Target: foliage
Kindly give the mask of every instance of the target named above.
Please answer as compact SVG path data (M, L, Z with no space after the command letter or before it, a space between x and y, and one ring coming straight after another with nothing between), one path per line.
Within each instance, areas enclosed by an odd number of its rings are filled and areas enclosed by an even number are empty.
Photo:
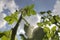
M15 12L9 16L6 16L4 19L10 24L14 23L13 22L18 20L17 16L18 18L18 11L17 11Z
M60 17L58 15L54 15L54 16L51 15L52 12L49 10L45 12L45 11L40 12L40 15L43 15L41 16L41 19L43 19L44 20L36 24L38 25L38 28L35 29L34 30L32 30L33 29L33 26L31 27L31 25L27 22L27 20L25 20L25 18L24 18L26 16L36 15L36 11L34 10L34 5L33 4L29 6L26 6L26 7L22 8L19 11L16 10L15 12L10 15L6 16L4 19L8 22L8 24L13 24L16 21L17 23L16 23L16 26L10 30L4 32L0 32L0 38L1 38L1 40L10 40L13 39L14 40L14 39L17 40L17 38L15 37L14 36L16 36L16 33L13 33L13 32L17 32L17 30L19 26L19 23L20 23L21 19L23 19L27 23L24 26L25 35L29 38L27 38L23 34L20 34L21 37L22 38L22 40L50 40L51 37L51 40L59 40L58 32L60 31L59 29L60 29ZM55 24L56 26L53 26L51 29L45 25L49 25L49 26L53 24ZM20 16L22 18L18 19L18 15L21 14L21 16ZM58 30L56 30L56 27L58 27L59 29ZM13 38L12 38L12 34L13 34ZM44 14L47 14L47 15L44 15ZM57 24L57 23L59 23ZM33 32L32 31L33 31ZM31 33L32 32L32 33Z
M1 37L1 40L10 40L11 36L11 30L7 30L9 31L2 32L0 35L1 35L0 39Z
M39 23L37 23L37 24L39 27L43 28L44 32L47 34L45 36L46 36L46 38L48 38L48 39L45 39L43 38L43 40L49 40L49 38L51 38L50 40L58 40L59 39L59 37L56 37L56 39L55 39L55 36L59 36L55 34L57 30L56 30L56 26L58 26L59 27L59 25L56 24L60 22L60 17L58 15L55 15L53 16L51 15L51 11L49 10L46 12L43 11L43 12L40 12L41 15L44 15L40 18L43 19L43 21ZM52 25L52 24L55 24L56 26L53 26L51 29L45 25ZM46 14L47 13L48 15L45 16L44 14ZM52 39L51 37L53 37L54 36L54 38ZM54 35L55 35L55 36Z
M34 7L33 3L32 5L28 6L25 7L21 9L21 14L22 12L23 16L29 16L37 14L35 13L37 12L33 9Z

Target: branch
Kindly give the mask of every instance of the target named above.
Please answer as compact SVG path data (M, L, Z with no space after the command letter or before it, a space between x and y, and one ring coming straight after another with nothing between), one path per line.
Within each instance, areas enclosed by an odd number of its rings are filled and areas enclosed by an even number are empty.
M11 40L15 40L15 36L17 32L18 26L19 28L19 23L21 22L22 18L22 13L21 16L20 16L18 21L14 28L12 29Z

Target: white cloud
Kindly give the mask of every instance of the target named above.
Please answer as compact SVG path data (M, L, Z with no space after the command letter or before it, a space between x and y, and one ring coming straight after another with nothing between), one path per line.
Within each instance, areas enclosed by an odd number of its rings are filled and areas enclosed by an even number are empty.
M38 28L37 23L38 22L40 22L40 16L36 15L33 16L33 15L29 17L26 16L25 18L28 22L28 24L29 22L31 26L34 27L34 30L37 26ZM20 33L24 34L25 33L24 30L24 23L26 23L22 20L19 26L17 34L18 36Z
M56 15L60 15L60 0L56 0L56 2L54 6L54 8L52 12L54 12L51 14Z
M4 27L6 23L6 20L5 22L4 17L7 15L3 13L0 13L0 28Z
M18 9L18 7L14 1L15 0L9 0L11 1L7 1L5 2L4 0L5 4L5 8L9 9L12 13L13 12L17 9Z
M15 11L17 8L18 10L18 7L15 2L14 0L0 0L0 28L2 28L6 23L7 22L3 19L5 16L5 14L1 12L5 11L3 10L5 9L9 9L11 13Z
M8 9L12 12L14 12L17 8L18 10L18 7L15 2L14 0L0 0L0 13L1 11L2 13L3 9Z
M0 0L0 14L3 10L4 5L3 1Z

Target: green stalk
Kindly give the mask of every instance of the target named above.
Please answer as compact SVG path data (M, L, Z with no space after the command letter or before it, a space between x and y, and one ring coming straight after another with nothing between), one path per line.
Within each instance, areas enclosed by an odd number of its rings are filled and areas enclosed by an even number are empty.
M21 18L26 22L27 25L30 25L24 17Z

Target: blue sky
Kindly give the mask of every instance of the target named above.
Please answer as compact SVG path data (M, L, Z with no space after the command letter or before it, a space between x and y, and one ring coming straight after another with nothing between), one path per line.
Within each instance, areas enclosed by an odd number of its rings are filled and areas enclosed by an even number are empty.
M34 8L38 14L38 12L40 12L40 11L47 11L47 10L51 10L53 13L56 13L59 14L60 12L59 10L60 10L60 6L59 5L60 5L60 1L59 0L6 0L4 1L4 0L0 0L0 23L1 25L0 25L0 31L5 31L5 30L8 30L13 27L11 27L12 26L7 24L7 22L3 19L6 15L9 15L14 12L16 9L19 9L24 7L28 5L34 4L35 6ZM30 17L30 19L29 18L27 18L29 22L30 21L29 23L32 25L32 24L35 25L35 24L37 21L38 19L37 16L35 16L32 18L32 16ZM23 27L19 27L18 31L20 33L20 29L22 29ZM24 22L21 23L21 25L24 24ZM33 23L30 22L33 21ZM30 20L30 19L32 19ZM13 25L13 26L15 26ZM35 18L36 18L36 19Z
M27 5L35 4L35 8L37 12L49 10L53 10L54 6L54 5L56 2L56 0L15 0L15 2L19 7L20 8L21 8Z

